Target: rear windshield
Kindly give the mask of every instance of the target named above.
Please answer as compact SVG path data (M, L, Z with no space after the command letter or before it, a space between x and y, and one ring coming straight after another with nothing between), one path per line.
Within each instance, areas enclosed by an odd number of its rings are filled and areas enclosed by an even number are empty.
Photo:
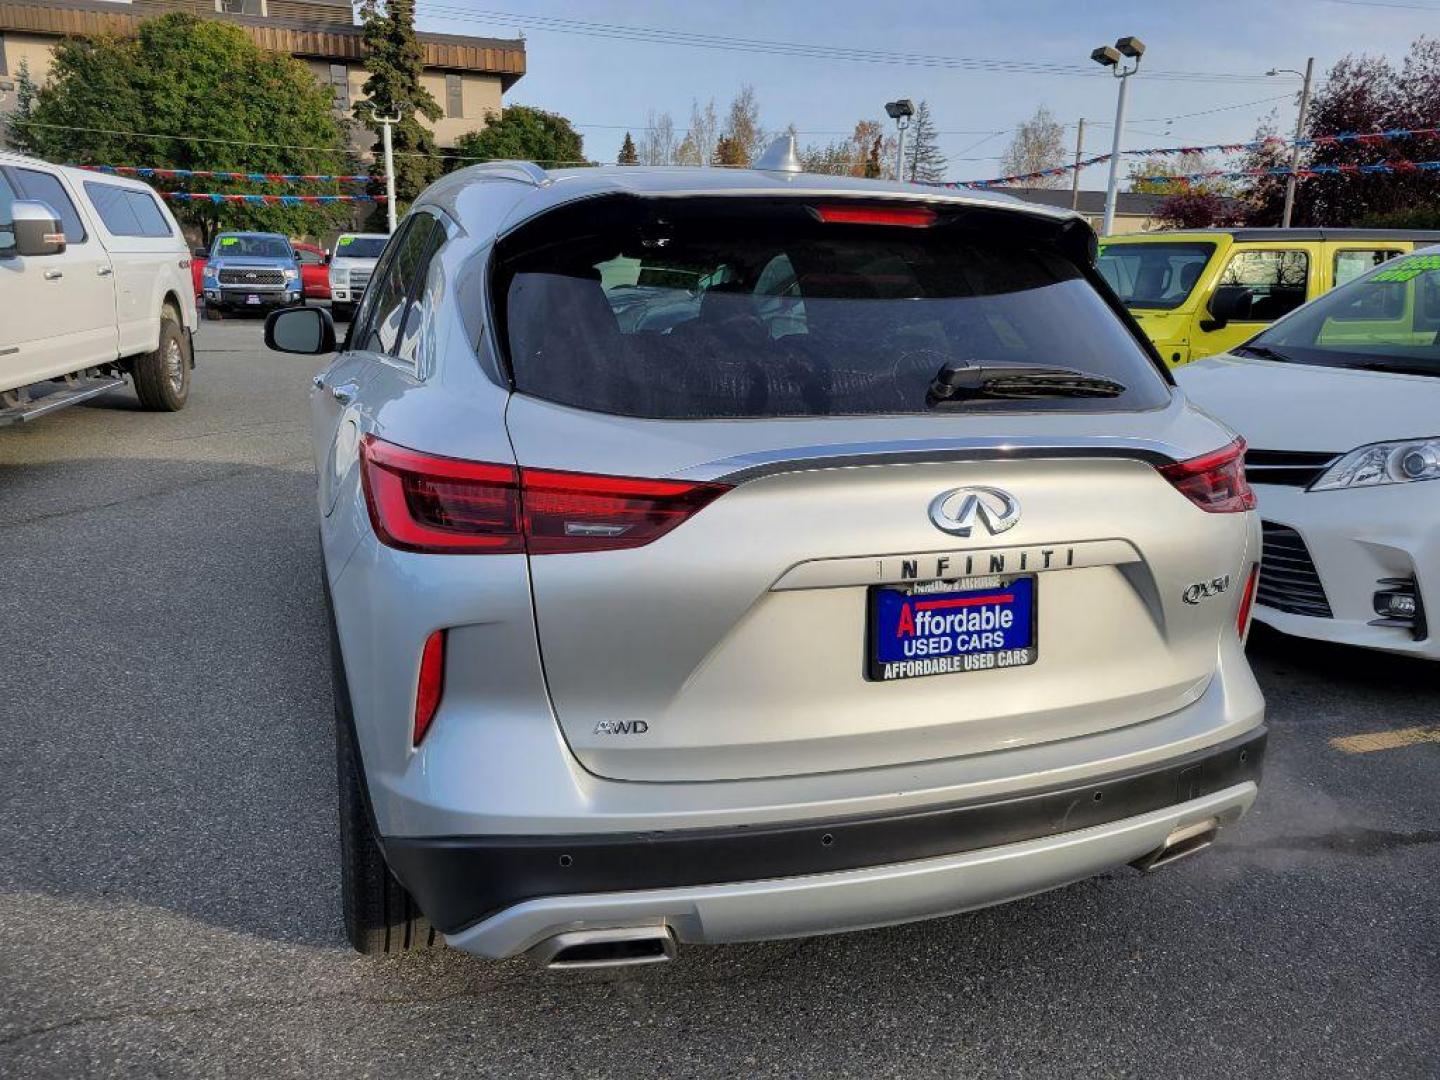
M1106 410L1160 407L1169 391L1146 353L1075 264L1016 230L977 229L943 218L930 228L823 223L803 205L695 214L674 207L636 209L605 213L595 207L539 230L503 249L495 278L497 312L517 391L554 402L612 414L674 419L932 413L926 394L944 365L1061 368L1122 383L1118 397L967 401L940 407L956 413L1003 410Z
M341 236L336 243L336 257L351 258L378 259L389 237L349 236Z
M1212 243L1132 243L1116 242L1103 245L1097 262L1100 272L1124 303L1131 307L1155 309L1172 309L1183 303L1193 290L1215 249Z
M292 258L292 251L288 242L281 237L253 236L237 236L223 235L218 237L212 254L216 256L284 258Z

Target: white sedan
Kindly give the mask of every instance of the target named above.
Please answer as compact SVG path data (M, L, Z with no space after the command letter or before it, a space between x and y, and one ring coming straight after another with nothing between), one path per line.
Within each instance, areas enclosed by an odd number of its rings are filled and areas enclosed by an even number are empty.
M1264 551L1254 617L1286 633L1440 660L1440 482L1440 442L1440 256L1434 248L1392 261L1301 308L1235 350L1182 368L1176 377L1191 399L1234 427L1248 442L1246 464L1263 519Z

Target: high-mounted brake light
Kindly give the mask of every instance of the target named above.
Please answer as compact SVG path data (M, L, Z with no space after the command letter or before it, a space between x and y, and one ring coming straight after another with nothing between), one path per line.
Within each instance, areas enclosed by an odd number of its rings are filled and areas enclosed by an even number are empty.
M412 745L418 746L424 737L437 711L443 693L446 631L442 629L432 632L426 640L422 652L417 688L413 725Z
M729 489L726 485L527 469L432 456L391 444L369 434L362 443L362 481L373 528L383 544L404 550L442 554L527 553L534 555L613 550L640 547L658 539Z
M1245 476L1243 460L1246 446L1243 439L1238 439L1217 451L1161 467L1157 470L1178 490L1203 511L1214 513L1230 513L1251 510L1256 506L1256 498Z
M815 212L821 222L840 224L861 224L918 228L928 228L935 224L938 216L927 207L885 207L833 204L816 207Z
M1243 642L1247 634L1253 603L1257 589L1260 567L1258 563L1252 565L1242 594L1237 616L1237 631Z

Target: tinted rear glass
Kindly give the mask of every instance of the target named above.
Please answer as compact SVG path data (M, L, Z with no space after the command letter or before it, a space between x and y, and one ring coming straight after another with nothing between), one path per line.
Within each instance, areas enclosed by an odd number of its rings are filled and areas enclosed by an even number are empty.
M1124 303L1133 308L1172 309L1180 305L1191 294L1216 247L1210 243L1137 243L1113 242L1102 247L1098 263L1100 272Z
M521 393L593 411L658 418L706 418L927 413L927 392L943 365L1060 367L1115 380L1127 389L1117 398L969 401L962 410L1109 410L1159 407L1168 400L1168 389L1139 344L1073 263L1012 229L976 229L943 219L931 228L821 223L802 205L707 217L666 208L606 215L592 207L569 228L554 224L506 246L496 277L497 301L516 387Z

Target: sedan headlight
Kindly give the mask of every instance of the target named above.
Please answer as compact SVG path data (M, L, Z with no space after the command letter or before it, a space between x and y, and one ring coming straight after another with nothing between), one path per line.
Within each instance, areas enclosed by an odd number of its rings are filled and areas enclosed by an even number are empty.
M283 271L284 279L287 281L296 281L299 277L299 270L292 268L285 268Z
M1358 448L1346 454L1333 464L1309 488L1314 491L1376 486L1425 480L1440 479L1440 438L1377 443Z

